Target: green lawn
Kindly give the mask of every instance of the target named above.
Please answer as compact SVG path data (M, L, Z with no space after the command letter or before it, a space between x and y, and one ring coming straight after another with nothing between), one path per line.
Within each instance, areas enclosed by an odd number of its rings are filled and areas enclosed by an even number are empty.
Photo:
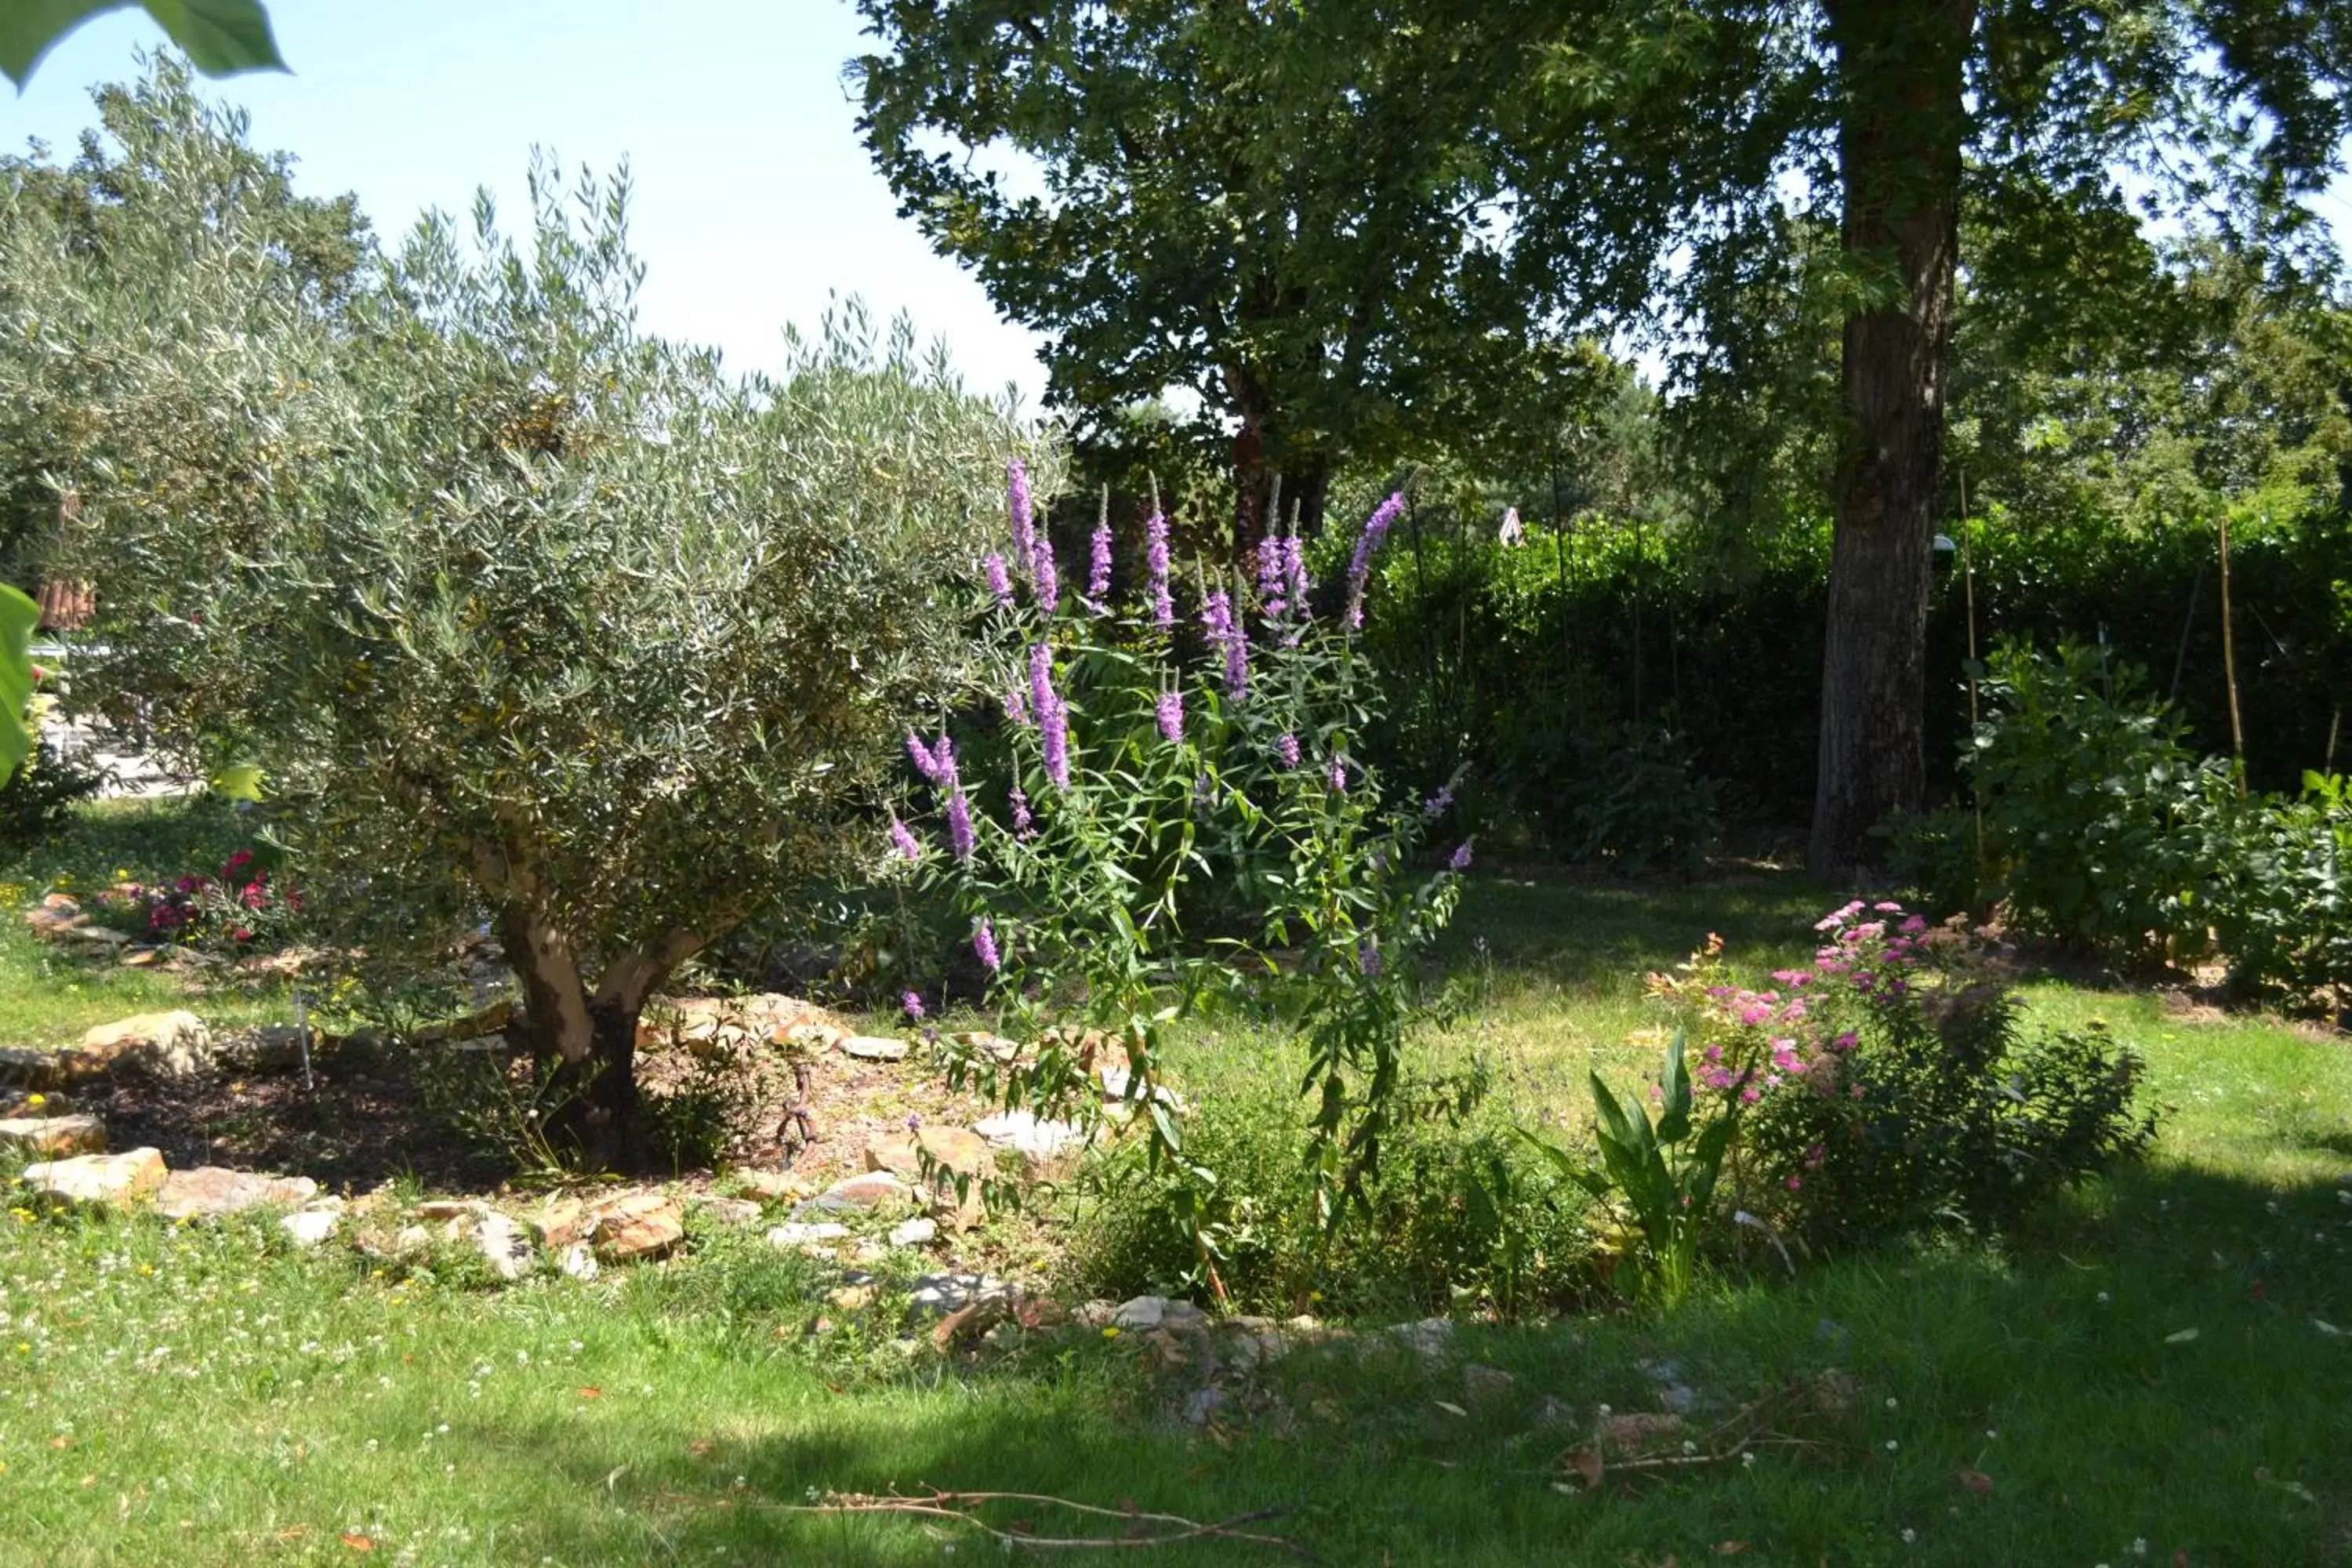
M1001 1552L945 1525L786 1513L815 1490L1014 1489L1211 1519L1278 1508L1264 1523L1332 1563L1804 1564L2297 1564L2352 1562L2352 1062L2343 1045L2257 1020L2182 1024L2145 995L2041 984L2031 1004L2052 1018L2099 1018L2145 1052L2168 1119L2148 1163L2084 1193L2008 1251L1958 1245L1802 1268L1798 1278L1723 1283L1664 1321L1611 1313L1530 1327L1461 1326L1453 1357L1308 1351L1284 1359L1210 1432L1177 1418L1189 1383L1139 1365L1131 1339L1035 1339L984 1369L898 1346L893 1326L835 1311L834 1331L807 1337L822 1281L750 1232L698 1231L688 1257L585 1284L545 1278L494 1294L452 1280L378 1276L353 1255L289 1256L265 1223L197 1228L14 1215L0 1231L0 1563L918 1563ZM1674 962L1713 928L1759 964L1806 951L1821 897L1785 877L1660 891L1495 875L1473 884L1454 957L1490 970L1484 1009L1459 1035L1562 1087L1639 1022L1639 972ZM1779 1380L1842 1366L1853 1379L1853 1414L1811 1432L1824 1446L1622 1489L1563 1493L1559 1462L1601 1405L1653 1410L1660 1357L1704 1396L1734 1403ZM1286 1562L1283 1554L1220 1542L1142 1554L1158 1563ZM1515 1374L1506 1394L1472 1400L1461 1368L1475 1359ZM13 994L11 1019L66 1016Z

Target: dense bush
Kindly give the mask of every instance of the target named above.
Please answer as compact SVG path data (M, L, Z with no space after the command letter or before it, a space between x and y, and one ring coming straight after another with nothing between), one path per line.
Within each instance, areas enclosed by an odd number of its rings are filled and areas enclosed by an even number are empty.
M32 847L62 825L75 805L96 795L106 782L103 774L61 752L54 742L45 737L37 742L22 763L0 781L0 855Z
M2300 798L2257 799L2239 814L2223 858L2212 913L2235 985L2251 993L2276 989L2293 1002L2344 1008L2352 1005L2352 791L2344 776L2312 773Z
M1787 1237L1817 1247L1848 1247L1940 1228L2003 1229L2062 1188L2140 1150L2153 1134L2154 1116L2135 1108L2140 1068L2136 1055L2095 1031L2032 1030L1999 973L1957 929L1933 927L1892 901L1867 908L1857 900L1821 921L1824 941L1810 968L1778 972L1761 990L1736 984L1717 947L1700 953L1675 977L1654 977L1701 1047L1700 1083L1746 1107L1732 1170L1737 1201Z

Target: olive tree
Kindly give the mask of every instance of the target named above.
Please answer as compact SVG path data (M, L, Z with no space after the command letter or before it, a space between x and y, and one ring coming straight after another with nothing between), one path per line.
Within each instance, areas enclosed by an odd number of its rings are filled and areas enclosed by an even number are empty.
M354 305L349 323L192 345L154 373L148 446L89 490L76 547L103 579L118 676L172 668L160 730L185 743L234 744L261 766L313 907L355 926L374 955L446 942L463 921L493 924L520 981L516 1039L574 1082L568 1131L593 1159L625 1165L643 1149L633 1054L640 1010L677 968L762 906L877 841L844 829L874 801L911 703L948 684L964 653L948 599L977 555L1009 458L1047 463L1008 409L963 395L939 360L919 363L903 326L880 345L855 307L833 317L779 382L729 378L714 354L667 343L635 325L625 182L563 192L537 171L530 241L504 240L485 198L468 246L445 220L427 219Z

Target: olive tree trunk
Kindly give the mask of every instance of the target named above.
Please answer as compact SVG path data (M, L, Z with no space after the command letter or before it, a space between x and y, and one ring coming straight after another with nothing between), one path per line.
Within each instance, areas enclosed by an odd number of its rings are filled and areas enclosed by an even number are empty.
M1822 880L1845 880L1879 858L1870 831L1894 811L1918 808L1925 795L1925 653L1957 259L1961 153L1967 128L1962 80L1976 11L1975 0L1828 0L1825 5L1844 100L1839 135L1845 259L1869 292L1845 321L1843 346L1843 433L1834 498L1834 527L1810 868Z

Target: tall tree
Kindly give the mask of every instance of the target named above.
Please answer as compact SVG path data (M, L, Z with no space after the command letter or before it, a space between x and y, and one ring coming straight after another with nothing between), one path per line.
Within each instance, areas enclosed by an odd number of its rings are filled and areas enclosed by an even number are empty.
M1602 131L1603 156L1675 171L1661 186L1674 214L1656 277L1682 332L1711 344L1729 337L1728 258L1757 247L1791 208L1836 223L1841 254L1830 288L1842 321L1842 427L1831 489L1836 524L1811 862L1818 874L1843 878L1870 859L1870 828L1922 796L1925 640L1956 295L1964 265L1978 293L2080 294L2115 281L2082 259L2116 254L2116 235L2158 213L2298 266L2316 263L2315 226L2301 202L2340 166L2352 96L2352 7L2334 0L1621 0L1601 21L1552 45L1511 177L1539 215L1555 191L1575 210L1594 166L1592 105L1613 100L1630 111ZM1959 215L1972 193L1991 208L2035 214L2039 242L1961 255ZM1541 229L1571 259L1585 241L1571 226L1548 222ZM1676 113L1662 119L1654 107L1671 93Z
M1108 7L1084 0L859 0L878 50L852 63L867 146L909 216L939 249L974 268L1002 312L1045 335L1050 401L1099 430L1122 409L1173 394L1195 441L1218 448L1234 479L1240 542L1261 533L1278 476L1284 514L1313 527L1335 465L1344 458L1385 463L1424 438L1482 418L1482 401L1534 387L1555 398L1591 363L1529 308L1499 172L1496 132L1541 14L1470 1L1331 0L1278 6L1160 0Z

